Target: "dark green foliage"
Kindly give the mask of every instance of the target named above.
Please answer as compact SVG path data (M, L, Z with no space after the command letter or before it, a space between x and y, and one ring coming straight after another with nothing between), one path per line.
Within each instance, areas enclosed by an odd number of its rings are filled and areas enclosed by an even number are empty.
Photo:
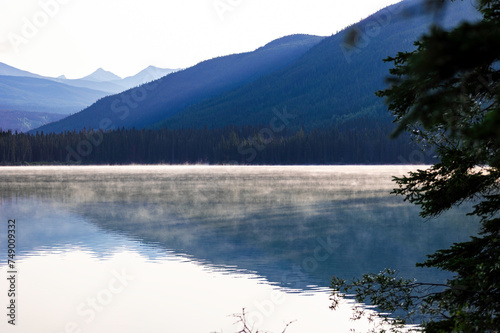
M431 283L423 283L419 282L415 279L404 279L398 276L395 270L387 269L377 274L364 274L361 279L356 279L349 283L344 279L337 277L333 277L331 283L333 289L331 309L336 309L339 304L346 295L341 292L354 294L358 304L353 306L354 314L353 319L367 318L375 322L373 332L398 332L407 330L412 331L407 325L413 325L417 324L428 314L435 309L427 311L426 309L430 308L428 300L441 291L446 285ZM376 304L380 312L373 312L360 303ZM421 328L419 327L413 327L418 332Z
M415 140L425 147L434 147L441 161L428 169L413 172L406 176L395 179L399 186L393 193L404 196L405 200L420 206L422 217L434 217L453 207L469 201L476 205L469 214L481 218L481 232L467 242L454 244L450 249L439 250L418 266L438 268L455 273L445 286L440 286L397 279L392 271L366 275L361 279L348 284L342 279L333 279L332 284L335 291L354 290L358 299L371 302L392 313L396 331L400 324L408 323L418 314L422 316L422 326L425 332L498 332L500 328L500 77L499 67L500 55L500 1L482 0L478 4L484 20L474 23L465 23L450 31L436 26L416 43L417 49L412 52L402 52L388 59L395 66L391 71L390 88L378 92L379 96L387 98L387 102L399 125L396 135L404 131L410 132ZM419 289L422 285L433 289L423 293Z
M285 129L279 132L273 132L270 128L246 126L242 127L229 126L221 129L167 129L151 130L123 129L108 132L89 130L46 134L42 133L30 134L6 132L0 132L0 163L6 165L29 163L107 164L153 164L162 163L171 164L198 163L223 164L386 164L409 163L415 148L406 136L396 140L389 140L388 135L392 128L388 126L378 126L365 130L347 129L329 129L309 131L289 132ZM425 160L414 161L422 164Z

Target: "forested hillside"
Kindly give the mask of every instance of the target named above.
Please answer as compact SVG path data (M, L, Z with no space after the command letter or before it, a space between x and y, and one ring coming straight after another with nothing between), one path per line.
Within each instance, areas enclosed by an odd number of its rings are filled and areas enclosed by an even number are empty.
M193 67L173 73L156 81L123 92L119 94L101 99L86 109L65 119L42 127L37 130L48 132L60 132L68 130L79 130L90 127L103 129L118 128L144 128L173 115L187 107L208 98L213 97L253 81L264 75L281 69L294 62L309 49L321 41L323 37L304 35L294 35L278 39L252 52L221 57L205 61Z
M328 38L304 35L288 36L272 42L256 51L213 59L118 95L105 97L83 111L25 134L3 132L0 142L0 164L36 163L126 164L130 163L291 164L369 164L429 162L429 156L414 158L417 151L406 136L391 141L392 120L383 101L375 96L375 92L386 87L384 80L390 67L381 60L402 50L414 48L413 43L436 20L449 29L464 20L475 21L481 16L469 2L454 2L443 16L438 17L414 12L421 7L418 0L408 0L380 11L354 26Z
M347 125L362 128L368 127L375 122L388 122L389 116L383 101L375 96L374 92L384 89L386 77L390 66L382 62L384 58L395 55L398 51L414 49L413 42L428 29L431 24L437 20L445 27L453 27L463 20L474 21L480 18L479 12L467 1L457 1L450 5L442 18L415 12L422 11L421 1L409 0L386 8L353 26L331 37L325 39L292 65L281 71L267 76L240 88L190 107L170 118L159 123L159 127L166 125L171 128L198 126L218 127L229 125L267 124L272 117L272 108L286 108L296 117L290 124L290 129L324 127L340 125ZM348 36L354 32L358 35L354 46L348 43ZM409 11L414 14L409 18Z

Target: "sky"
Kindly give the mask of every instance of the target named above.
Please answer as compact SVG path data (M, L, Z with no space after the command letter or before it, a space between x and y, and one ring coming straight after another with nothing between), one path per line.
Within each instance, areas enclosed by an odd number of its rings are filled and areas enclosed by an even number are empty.
M65 75L69 78L81 78L101 67L122 77L133 75L150 65L165 68L187 68L207 59L230 54L252 51L277 38L298 33L325 36L329 36L383 8L400 0L180 0L0 0L0 62L41 75L54 77Z

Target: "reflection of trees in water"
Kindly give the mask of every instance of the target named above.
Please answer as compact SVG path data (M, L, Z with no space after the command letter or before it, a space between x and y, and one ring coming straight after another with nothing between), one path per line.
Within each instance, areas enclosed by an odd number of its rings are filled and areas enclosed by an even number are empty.
M174 167L170 168L154 168L148 172L141 169L114 168L119 172L102 172L103 168L62 169L55 173L27 173L11 175L0 187L2 198L33 197L55 202L89 219L101 228L119 233L221 265L234 265L259 272L275 282L281 282L292 267L310 279L302 284L317 283L327 287L332 274L349 277L365 272L393 267L411 275L423 272L413 270L413 263L424 260L424 255L461 239L472 231L457 234L460 229L435 221L425 224L419 219L415 208L401 203L400 199L387 195L393 186L390 175L399 172L393 168L376 169L346 167L334 168L233 168ZM317 257L318 247L325 242L335 248L313 266L309 259Z

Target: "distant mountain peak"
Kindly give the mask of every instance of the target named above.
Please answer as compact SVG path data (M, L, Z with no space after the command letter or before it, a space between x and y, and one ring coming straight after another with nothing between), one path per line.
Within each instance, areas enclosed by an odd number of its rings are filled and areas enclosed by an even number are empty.
M0 62L0 75L10 76L31 77L37 78L41 78L41 76L33 73L15 68L4 63Z
M154 75L159 75L163 76L169 73L177 71L179 69L162 68L151 65L149 66L140 72L135 75L138 75L146 73L150 73Z
M108 81L121 80L122 78L109 71L107 71L101 68L99 68L91 74L82 78L83 80L94 81L98 81L103 82Z
M136 110L130 109L130 117L121 117L116 112L116 97L110 96L104 98L78 113L56 123L46 125L37 130L61 132L68 128L78 130L84 127L98 128L103 126L98 123L105 117L112 119L114 127L143 128L151 126L181 111L186 107L254 81L263 76L276 71L280 71L301 57L322 39L321 37L309 37L309 42L289 43L289 46L271 50L259 50L207 60L187 69L179 71L174 70L176 74L168 75L169 69L163 69L164 73L159 73L162 77L158 79L157 84L147 87L155 87L153 92L145 94L129 92L141 101L141 107ZM133 87L137 87L145 81L149 82L157 79L154 67L149 67L133 76L123 79L120 83Z
M126 84L127 86L131 87L143 84L152 81L156 80L169 74L178 71L178 69L160 68L151 65L134 75L124 78L122 82Z
M61 79L66 80L67 79L65 75L61 75L57 77L57 79Z
M260 48L268 48L272 47L288 45L293 43L294 44L302 42L310 42L311 38L323 39L324 37L312 35L304 34L292 34L294 35L290 35L279 38L268 43L262 47Z

